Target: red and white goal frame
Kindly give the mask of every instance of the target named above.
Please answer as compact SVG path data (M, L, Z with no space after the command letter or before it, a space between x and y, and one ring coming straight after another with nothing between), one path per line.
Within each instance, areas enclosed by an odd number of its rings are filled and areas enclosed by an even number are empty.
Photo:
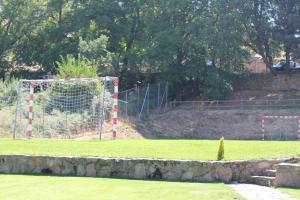
M269 115L267 116L263 116L261 123L262 129L262 139L265 140L265 120L268 119L275 119L292 120L297 120L298 127L297 132L298 137L298 141L300 141L300 116L293 116L277 115Z
M26 133L27 138L31 138L33 134L33 125L34 121L33 117L34 111L34 91L38 84L47 82L49 83L57 81L62 81L60 82L67 81L84 81L94 79L92 80L99 81L104 81L102 82L109 81L113 81L113 97L112 118L112 138L116 140L117 134L118 113L118 107L119 87L119 79L118 77L114 77L106 76L108 77L88 78L75 78L55 79L51 79L31 80L24 80L29 83L29 94L28 98L29 102L28 107L28 125ZM16 134L14 132L14 139Z

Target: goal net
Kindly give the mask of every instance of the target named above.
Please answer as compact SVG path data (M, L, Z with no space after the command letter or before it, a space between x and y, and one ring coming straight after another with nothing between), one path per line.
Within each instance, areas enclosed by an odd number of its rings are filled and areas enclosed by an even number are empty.
M62 79L58 80L54 79L40 80L21 80L19 84L18 96L14 124L14 138L55 138L59 139L86 138L116 138L117 111L118 109L118 78L112 77L105 77L103 78L90 78Z
M299 140L300 142L300 116L296 116L278 115L272 115L270 116L263 116L261 124L262 126L262 139L265 140Z

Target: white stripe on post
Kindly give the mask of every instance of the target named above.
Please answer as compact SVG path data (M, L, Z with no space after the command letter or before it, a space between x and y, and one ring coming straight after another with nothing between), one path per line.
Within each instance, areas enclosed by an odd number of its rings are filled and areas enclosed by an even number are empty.
M262 122L262 140L266 139L265 138L265 121L263 117Z
M116 139L117 135L117 125L118 109L118 95L119 79L117 78L113 78L114 84L114 93L113 98L114 96L113 107L113 139Z
M29 116L28 122L27 137L30 138L32 137L33 125L32 127L33 121L33 114L34 94L35 83L33 82L31 82L29 86L30 88L29 101L28 114L28 118Z
M298 141L300 141L300 117L299 115L298 120L299 127L298 130Z

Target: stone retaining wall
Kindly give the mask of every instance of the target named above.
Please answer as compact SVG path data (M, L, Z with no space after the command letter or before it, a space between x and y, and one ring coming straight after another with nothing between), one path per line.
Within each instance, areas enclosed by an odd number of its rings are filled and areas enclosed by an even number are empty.
M233 181L246 182L251 175L260 175L267 169L273 168L274 165L284 162L290 162L296 159L293 158L276 160L239 161L227 161L223 162L209 161L191 161L169 160L143 159L121 159L109 158L87 157L61 157L39 156L17 155L0 155L0 173L9 174L42 174L80 176L103 177L108 177L142 179L156 179L184 181L217 181L228 182Z
M275 184L278 186L289 187L300 188L300 164L293 164L287 163L283 163L276 166L277 173L276 171L276 180Z

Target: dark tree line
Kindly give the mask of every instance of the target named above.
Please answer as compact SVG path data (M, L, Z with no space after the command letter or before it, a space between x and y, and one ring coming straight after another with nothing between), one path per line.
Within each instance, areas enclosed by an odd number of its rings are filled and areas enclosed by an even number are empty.
M232 90L231 84L234 75L245 73L244 64L245 60L252 54L257 53L261 55L268 68L272 70L274 58L283 51L287 60L299 58L300 22L300 0L25 0L0 0L0 64L1 74L19 65L40 65L42 73L55 73L57 69L56 62L62 56L72 55L76 57L80 54L93 62L97 66L102 75L108 74L120 76L123 89L131 87L138 81L169 81L175 95L188 92L203 95L209 98L222 98Z

